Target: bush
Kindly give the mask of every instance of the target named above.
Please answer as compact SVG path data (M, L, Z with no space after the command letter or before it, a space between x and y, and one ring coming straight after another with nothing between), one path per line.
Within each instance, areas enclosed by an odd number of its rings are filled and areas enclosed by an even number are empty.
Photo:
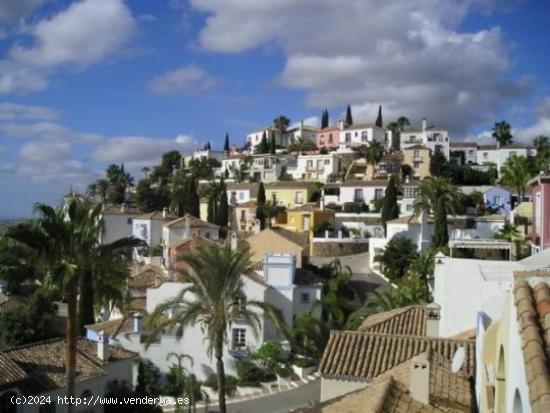
M253 362L250 360L240 360L236 362L236 369L238 380L238 384L242 386L259 386L261 381L264 380L265 376L264 372Z
M225 375L226 395L231 396L235 394L236 388L239 381L235 376L229 375ZM204 385L211 388L215 391L219 390L218 389L218 378L216 373L210 373L204 383Z
M276 368L276 374L281 377L286 378L290 377L293 373L293 371L291 367L287 365L281 365Z
M361 206L357 203L352 202L348 202L343 204L343 212L348 213L360 213L362 209Z
M317 362L314 358L305 357L301 357L299 358L295 358L293 364L294 366L302 368L311 367L315 366Z

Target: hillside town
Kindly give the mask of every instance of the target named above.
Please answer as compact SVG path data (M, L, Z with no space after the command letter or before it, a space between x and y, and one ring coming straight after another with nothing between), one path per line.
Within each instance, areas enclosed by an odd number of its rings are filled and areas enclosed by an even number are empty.
M98 397L160 398L164 404L125 406L126 411L196 411L405 412L550 412L550 138L536 135L531 144L516 143L510 124L498 121L492 128L493 146L454 140L450 131L425 119L415 126L404 116L386 124L381 105L372 123L356 123L349 105L344 118L333 122L324 109L319 128L281 115L241 138L225 136L223 147L215 148L209 142L191 153L166 152L155 166L144 167L140 178L127 172L124 164L109 164L102 178L90 183L85 193L69 192L59 205L38 204L36 219L7 225L0 237L0 412L119 411L112 406L90 403ZM75 396L83 406L62 405L59 396ZM30 396L42 401L30 405L13 402Z

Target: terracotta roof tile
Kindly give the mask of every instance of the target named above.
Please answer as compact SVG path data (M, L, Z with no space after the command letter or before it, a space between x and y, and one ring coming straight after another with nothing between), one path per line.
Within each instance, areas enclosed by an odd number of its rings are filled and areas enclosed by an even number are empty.
M219 226L206 221L204 221L199 218L195 217L191 215L187 215L183 217L177 218L163 225L166 227L175 228L184 228L186 224L185 220L188 218L190 219L190 226L193 230L193 228L203 228L218 229Z
M137 273L128 278L128 287L132 289L143 289L155 286L162 282L166 277L164 271L160 268L156 266L152 265L146 265Z
M361 331L384 334L388 334L425 336L425 306L409 306L376 314L367 318L357 330Z
M529 396L533 412L545 412L550 411L550 287L550 273L546 270L536 270L538 271L519 272L515 273L514 301L522 344L523 359L525 364L525 372L529 389ZM534 287L529 282L529 277L533 277ZM539 279L536 277L544 277Z
M11 359L0 353L0 372L3 372L0 375L0 389L4 386L11 385L22 381L28 378L27 374L14 362Z

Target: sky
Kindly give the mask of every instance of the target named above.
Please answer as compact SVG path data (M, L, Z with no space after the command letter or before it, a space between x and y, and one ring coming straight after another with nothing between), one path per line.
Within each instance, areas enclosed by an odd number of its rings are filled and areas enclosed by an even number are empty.
M490 129L495 121L506 120L512 124L516 141L527 142L540 133L550 135L550 24L550 2L543 0L385 0L125 0L0 0L0 217L29 217L35 202L57 203L70 188L80 191L100 176L109 163L123 163L139 180L142 166L157 164L162 153L175 148L187 154L210 140L214 148L222 146L226 132L232 144L243 144L246 132L269 124L280 114L315 125L323 108L328 108L332 122L342 117L347 104L351 105L355 121L373 122L381 104L385 123L405 115L418 127L422 118L449 129L452 140L490 141Z

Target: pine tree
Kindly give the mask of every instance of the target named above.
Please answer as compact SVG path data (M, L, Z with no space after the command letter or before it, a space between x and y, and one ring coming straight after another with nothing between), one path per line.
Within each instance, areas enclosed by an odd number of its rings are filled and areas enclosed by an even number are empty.
M257 202L256 217L260 222L260 224L262 231L265 227L265 217L264 208L266 199L265 190L263 183L264 182L260 182L259 185L257 197Z
M378 114L375 124L375 125L381 128L383 127L382 111L382 107L380 104Z
M345 123L348 125L353 125L353 119L350 105L348 104L346 112Z
M323 129L329 126L329 117L328 110L325 108L322 113L321 122L321 128Z
M229 153L230 149L229 142L229 136L227 132L225 136L224 151L226 154Z
M269 147L269 151L271 154L275 154L276 152L276 144L275 133L276 132L272 131L271 132Z
M228 226L229 211L227 193L227 188L223 178L222 178L219 185L219 206L216 219L216 224L224 228Z
M392 175L389 181L385 191L383 203L381 211L381 219L385 229L386 227L386 222L399 217L399 207L397 201L397 179L395 175Z

